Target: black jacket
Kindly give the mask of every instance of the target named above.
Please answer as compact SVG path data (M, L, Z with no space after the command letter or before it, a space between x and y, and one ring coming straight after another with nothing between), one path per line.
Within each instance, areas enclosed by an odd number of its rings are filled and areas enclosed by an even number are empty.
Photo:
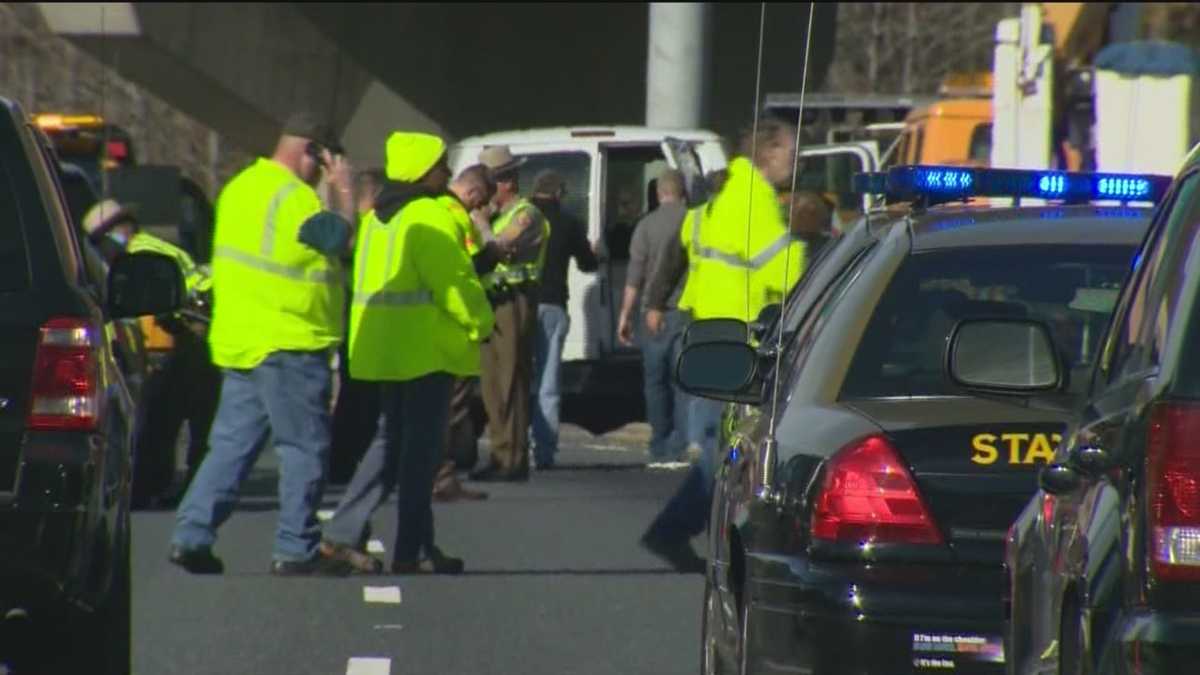
M578 268L584 272L596 271L599 264L588 240L586 229L578 220L563 210L557 200L535 197L530 200L546 217L550 225L550 236L548 241L539 294L539 303L566 306L569 294L567 280L569 259L574 256Z

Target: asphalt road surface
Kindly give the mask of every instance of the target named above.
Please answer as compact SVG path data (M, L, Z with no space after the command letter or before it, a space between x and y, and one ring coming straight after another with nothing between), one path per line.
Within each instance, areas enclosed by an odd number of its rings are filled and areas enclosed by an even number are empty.
M138 675L282 674L410 675L540 673L559 675L697 673L702 576L677 574L636 544L642 530L685 475L681 468L647 468L644 427L638 425L597 438L565 428L558 470L534 474L527 484L470 484L492 493L488 501L435 504L439 546L467 561L464 576L277 578L268 574L272 535L277 516L275 456L266 452L244 488L240 508L222 529L214 551L225 560L226 573L219 577L195 577L165 562L173 512L134 513L133 672ZM390 544L394 528L394 502L387 503L374 517L375 546ZM333 509L342 490L333 487L326 496L326 508Z

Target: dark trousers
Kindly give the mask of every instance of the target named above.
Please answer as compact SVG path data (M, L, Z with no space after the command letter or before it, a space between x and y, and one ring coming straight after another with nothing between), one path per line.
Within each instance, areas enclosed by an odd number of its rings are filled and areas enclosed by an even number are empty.
M173 334L175 345L161 369L147 380L143 395L146 402L145 421L137 445L136 470L139 474L139 498L155 497L169 486L174 478L176 441L184 421L188 421L187 477L189 484L208 450L208 438L216 413L222 381L221 371L212 364L206 339L185 329Z
M378 431L356 469L334 515L323 529L323 536L331 542L357 547L373 512L393 491L397 491L398 518L393 554L395 561L409 562L418 560L422 547L429 553L434 543L433 515L431 504L434 473L441 460L453 377L440 371L410 381L378 383L382 411Z
M447 434L446 458L454 461L457 469L468 470L474 467L478 459L478 429L472 407L475 390L478 379L457 377L453 381L450 403Z
M481 347L481 390L488 419L487 427L491 448L491 460L501 471L528 471L528 437L530 421L530 390L533 366L533 338L536 325L537 299L532 292L515 291L494 307L495 327L493 334Z
M380 410L380 392L379 383L354 379L350 375L347 349L344 343L339 352L339 374L340 384L333 414L329 483L344 484L350 479L376 433Z

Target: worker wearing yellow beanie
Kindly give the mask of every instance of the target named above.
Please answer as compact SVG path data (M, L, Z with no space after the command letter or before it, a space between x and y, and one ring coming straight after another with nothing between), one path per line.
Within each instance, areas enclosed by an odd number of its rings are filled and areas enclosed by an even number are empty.
M460 573L464 562L444 555L434 546L431 494L434 471L444 451L445 434L453 376L478 372L481 341L491 333L494 320L488 299L467 253L460 228L436 198L445 191L450 176L443 139L425 133L395 132L387 138L385 173L392 182L377 197L374 212L358 235L349 335L350 372L356 379L380 382L382 410L379 431L359 465L334 516L324 527L322 550L327 555L350 562L359 572L378 573L383 564L356 548L373 512L396 487L398 494L398 519L392 571L398 574L419 572L422 549L438 573Z

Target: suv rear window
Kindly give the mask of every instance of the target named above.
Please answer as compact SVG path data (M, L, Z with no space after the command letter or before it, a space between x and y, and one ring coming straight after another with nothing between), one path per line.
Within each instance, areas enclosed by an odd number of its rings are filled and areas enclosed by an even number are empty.
M956 321L969 316L1006 316L1038 319L1048 324L1071 366L1071 390L1082 390L1086 385L1086 375L1095 359L1098 340L1106 326L1134 253L1135 246L1101 245L1058 246L1057 245L943 249L910 256L895 275L877 307L857 349L842 390L844 399L909 396L948 395L958 393L944 380L942 365L947 338Z
M28 289L30 281L26 242L11 180L6 169L0 166L0 292L10 292Z

